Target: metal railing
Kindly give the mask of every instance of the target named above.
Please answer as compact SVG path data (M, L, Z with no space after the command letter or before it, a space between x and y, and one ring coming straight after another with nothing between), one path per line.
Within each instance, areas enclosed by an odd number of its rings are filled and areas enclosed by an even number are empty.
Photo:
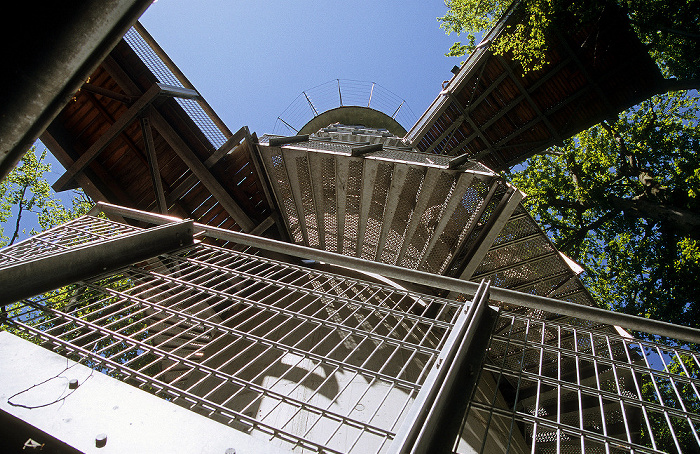
M368 107L384 113L395 120L406 129L410 128L415 122L417 118L404 99L378 84L374 82L343 79L335 79L306 90L299 94L292 102L278 117L272 133L285 135L296 134L306 124L315 117L331 109L346 106Z

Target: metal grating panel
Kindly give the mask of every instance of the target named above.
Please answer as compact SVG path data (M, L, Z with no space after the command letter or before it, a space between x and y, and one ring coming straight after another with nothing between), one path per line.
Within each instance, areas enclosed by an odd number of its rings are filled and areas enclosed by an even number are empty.
M379 162L376 167L376 172L371 199L363 202L370 204L367 216L364 237L361 242L361 247L362 251L359 257L370 260L374 260L377 255L377 248L384 221L384 213L391 184L394 168L391 164Z
M422 392L435 386L430 377L465 325L460 322L470 309L460 303L201 243L9 306L3 310L2 327L95 369L216 420L294 451L351 452L386 452ZM700 420L700 332L580 306L573 313L553 299L546 303L527 294L492 288L490 294L509 303L500 313L487 342L476 344L487 349L484 360L473 396L458 393L452 396L468 405L460 435L454 441L454 452L467 452L698 452ZM70 244L78 231L84 244L103 241L116 231L113 222L87 216L47 232L47 236ZM440 290L473 288L462 281L402 269L402 275L433 279ZM21 258L34 242L43 245L45 240L33 238L1 251L7 256ZM568 295L577 290L571 279L554 284L553 277L547 286ZM633 335L604 322L611 319L646 330ZM160 219L157 215L121 209L121 213L143 221ZM230 233L260 248L271 240ZM339 266L351 259L321 253ZM673 333L684 340L663 338L656 333ZM289 247L294 255L314 249ZM206 234L218 237L210 227Z
M159 82L178 87L187 88L192 88L187 81L184 82L180 80L172 69L168 65L158 54L158 53L140 33L146 33L141 27L142 32L133 27L124 36L125 41L139 57L152 73L157 77ZM175 98L175 100L183 109L204 134L216 150L220 147L227 141L226 134L219 128L201 106L198 101L193 99Z
M418 200L418 195L420 194L426 174L426 169L418 167L410 167L407 172L404 182L398 196L397 204L393 218L388 223L390 227L387 233L387 238L381 253L380 261L385 263L396 264L406 237L409 222L416 208Z
M202 244L131 266L120 272L81 282L9 307L3 320L4 327L109 375L142 388L171 401L289 449L305 448L327 452L379 452L387 449L443 347L462 304L233 251ZM50 232L57 238L81 230L85 236L111 228L112 222L85 217ZM421 315L429 306L435 317ZM17 248L4 252L9 255L23 251Z
M636 339L621 329L574 318L551 320L553 313L537 320L528 315L503 311L500 316L491 339L478 387L464 421L465 439L455 445L454 452L470 452L466 442L479 452L593 453L620 452L696 452L700 446L698 431L700 427L700 358L697 344L681 346L673 339L664 344Z
M465 258L460 252L476 225L476 216L484 224L493 210L483 209L483 204L494 205L500 201L487 196L496 182L491 172L469 170L470 165L458 170L449 169L447 165L436 165L436 156L391 149L374 152L360 157L351 156L351 144L362 143L363 136L353 127L335 126L322 131L327 142L316 138L279 147L269 145L269 136L261 141L259 148L291 235L296 243L371 260L440 273L446 272L454 261ZM374 130L369 136L376 143L391 139ZM286 171L281 170L277 156L282 156ZM340 145L348 148L344 153L333 148ZM344 137L348 140L342 144L334 142Z
M23 241L0 250L0 267L7 266L19 261L33 259L63 251L73 247L93 241L114 237L120 235L137 231L137 229L127 225L106 220L98 225L93 226L89 219L80 218L65 225L64 229L60 231L48 230L32 237L32 241Z

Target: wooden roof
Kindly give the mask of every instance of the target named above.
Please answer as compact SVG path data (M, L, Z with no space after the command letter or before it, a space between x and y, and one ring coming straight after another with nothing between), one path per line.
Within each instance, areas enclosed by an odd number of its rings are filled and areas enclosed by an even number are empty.
M53 186L58 191L80 186L94 199L139 209L192 218L201 223L249 232L259 232L271 226L271 205L257 171L252 149L255 138L245 126L233 134L223 123L146 31L138 23L113 50L40 138L68 171Z
M489 51L486 42L492 42L507 30L506 26L517 21L517 14L507 13L501 21L484 39L484 46L475 51L406 136L405 141L420 151L478 160L494 170L500 170L514 165L577 133L638 103L655 92L663 81L659 70L622 15L609 7L596 24L550 37L547 58L550 63L540 70L523 74L519 66L509 56L498 56Z

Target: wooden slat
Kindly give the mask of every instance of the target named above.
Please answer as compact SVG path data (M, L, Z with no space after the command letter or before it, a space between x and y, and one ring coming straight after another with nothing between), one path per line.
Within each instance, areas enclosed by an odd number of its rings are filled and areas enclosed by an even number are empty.
M130 124L135 120L138 116L160 93L161 89L158 85L154 85L143 95L121 116L110 126L106 133L99 137L99 139L84 153L75 162L53 185L54 191L59 192L65 190L67 185L78 173L82 171Z

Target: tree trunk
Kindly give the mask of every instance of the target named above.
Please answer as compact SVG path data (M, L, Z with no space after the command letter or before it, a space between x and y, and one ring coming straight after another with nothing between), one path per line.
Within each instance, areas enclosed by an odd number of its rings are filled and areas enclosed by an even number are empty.
M648 219L662 223L675 231L679 234L694 239L700 239L700 214L695 212L683 209L679 209L642 199L632 199L610 196L607 199L611 206L624 212L628 216Z

